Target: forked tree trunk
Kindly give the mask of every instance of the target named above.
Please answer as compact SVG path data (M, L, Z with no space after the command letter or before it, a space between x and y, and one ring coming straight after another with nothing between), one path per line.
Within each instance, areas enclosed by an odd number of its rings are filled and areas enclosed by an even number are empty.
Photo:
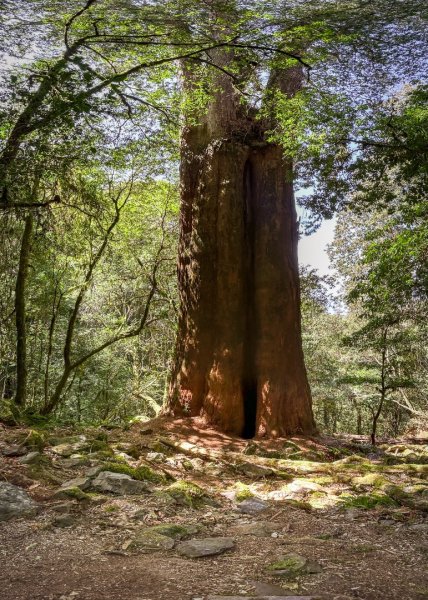
M311 405L311 398L302 351L300 321L300 301L297 256L298 231L293 192L291 164L284 160L282 147L265 141L259 122L243 114L230 83L223 76L220 91L213 100L204 123L185 127L182 140L181 191L181 227L178 276L181 307L175 359L166 406L166 413L177 415L203 415L207 422L222 430L249 438L258 435L277 436L295 433L312 433L315 429Z

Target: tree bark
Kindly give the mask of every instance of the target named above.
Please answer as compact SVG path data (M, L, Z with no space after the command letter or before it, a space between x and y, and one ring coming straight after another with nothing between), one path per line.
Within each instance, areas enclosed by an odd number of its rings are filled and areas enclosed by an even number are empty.
M256 435L277 436L299 433L310 434L315 430L301 341L300 302L297 255L298 230L293 191L291 160L285 160L281 146L266 141L263 129L250 112L243 109L227 75L219 75L217 92L201 124L185 126L182 137L181 190L181 227L178 270L180 301L180 314L175 358L165 410L169 414L203 416L207 422L222 430L249 438Z
M25 407L27 396L27 378L28 374L27 363L27 346L26 323L26 286L28 278L29 260L31 249L34 219L31 213L26 216L21 245L18 272L16 281L15 294L15 313L16 335L16 383L15 404L21 407Z

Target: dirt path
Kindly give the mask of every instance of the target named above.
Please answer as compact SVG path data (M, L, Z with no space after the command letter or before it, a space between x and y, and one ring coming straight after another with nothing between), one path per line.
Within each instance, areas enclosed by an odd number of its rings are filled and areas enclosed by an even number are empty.
M238 596L306 596L323 599L412 600L428 598L426 559L428 547L428 524L425 511L427 500L427 466L419 455L419 463L407 463L353 454L338 442L292 440L288 446L298 456L280 459L265 455L284 451L284 441L271 445L255 444L257 454L244 455L245 442L222 438L195 429L187 432L180 426L173 428L109 433L108 444L118 452L142 453L128 464L151 464L159 473L198 484L203 490L202 497L189 494L185 488L173 496L171 479L153 485L151 493L129 496L93 493L84 501L54 497L60 482L83 474L95 465L104 465L100 452L79 451L81 462L56 454L54 445L45 446L43 466L22 465L17 457L2 457L2 479L27 490L42 506L37 517L0 522L0 587L2 600L46 599L53 600L205 600L211 595ZM179 554L179 540L171 549L152 551L133 546L133 540L150 527L166 523L199 528L187 538L232 537L235 546L222 554L200 558L187 558ZM294 554L311 565L291 574L281 574L271 566ZM23 438L23 431L3 429L0 446L4 450ZM254 495L263 501L256 514L245 514L245 506L254 502ZM403 493L399 503L384 492L397 495L398 487ZM340 447L346 457L336 459Z

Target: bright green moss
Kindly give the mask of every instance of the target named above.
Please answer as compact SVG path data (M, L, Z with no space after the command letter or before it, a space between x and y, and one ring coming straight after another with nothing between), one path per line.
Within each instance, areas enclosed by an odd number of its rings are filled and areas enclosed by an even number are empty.
M125 463L119 462L108 462L103 465L103 470L112 472L125 474L128 475L134 479L139 480L150 481L156 483L160 483L165 482L166 477L162 474L156 472L149 467L144 465L137 467L132 467Z
M348 494L342 494L339 499L340 503L343 508L356 508L366 510L375 508L379 506L396 506L396 502L390 497L384 494L378 493L377 492L368 495L352 496Z
M193 483L182 480L178 480L167 488L167 493L179 503L190 507L197 508L203 504L206 494L204 490L197 485Z
M238 481L235 485L237 491L236 492L235 499L237 502L241 502L247 499L254 497L254 494L249 487L249 486Z

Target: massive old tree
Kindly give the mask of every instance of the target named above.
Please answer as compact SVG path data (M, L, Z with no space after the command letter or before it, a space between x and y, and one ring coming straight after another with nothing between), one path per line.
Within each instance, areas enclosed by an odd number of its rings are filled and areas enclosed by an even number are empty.
M214 91L204 116L196 122L187 122L182 132L181 159L181 232L179 250L179 286L181 305L175 362L167 406L173 414L203 415L209 423L244 437L259 435L279 436L292 433L312 433L315 428L311 405L311 398L301 346L300 303L297 254L298 228L293 191L292 161L286 157L281 146L268 140L266 134L273 124L268 117L258 119L257 110L243 103L231 76L225 72L232 52L224 50L211 57L221 68L215 77ZM294 96L303 82L302 66L296 61L295 66L271 72L265 96L279 89L286 96ZM192 72L184 68L185 87L190 88L195 84Z
M394 63L394 75L402 68L402 51L411 30L414 56L418 56L416 32L421 15L414 3L359 2L290 2L284 3L230 2L226 0L206 0L191 30L199 30L204 17L211 26L207 36L214 40L217 32L228 40L225 48L206 52L202 60L216 69L211 86L211 95L203 115L186 121L181 137L181 233L179 249L179 286L181 306L176 351L166 408L171 415L202 415L209 424L247 438L257 435L277 436L295 433L312 433L315 429L301 343L297 249L298 231L293 192L293 159L289 149L299 145L293 130L297 116L289 114L285 145L275 131L287 125L287 118L281 121L281 106L299 108L299 97L304 80L305 58L318 65L314 90L320 89L318 110L313 104L307 122L297 128L320 132L314 149L316 178L328 171L334 180L334 170L347 153L348 135L360 109L356 105L379 96L380 82L387 87L386 62ZM189 94L204 87L190 61L186 59L183 69L184 90ZM332 204L316 196L311 208L330 217ZM255 58L235 59L246 42L248 49L260 51ZM390 22L394 24L401 40L392 43ZM324 152L328 127L332 152ZM248 99L257 85L260 92L255 102ZM335 75L328 82L333 64L328 57L337 63ZM251 40L251 31L260 31L259 41ZM253 82L241 93L246 77ZM341 120L351 124L347 129L340 126ZM251 16L243 26L242 14ZM271 59L279 54L284 60ZM314 187L314 178L306 183ZM359 86L359 100L354 100ZM370 127L370 114L365 125Z

